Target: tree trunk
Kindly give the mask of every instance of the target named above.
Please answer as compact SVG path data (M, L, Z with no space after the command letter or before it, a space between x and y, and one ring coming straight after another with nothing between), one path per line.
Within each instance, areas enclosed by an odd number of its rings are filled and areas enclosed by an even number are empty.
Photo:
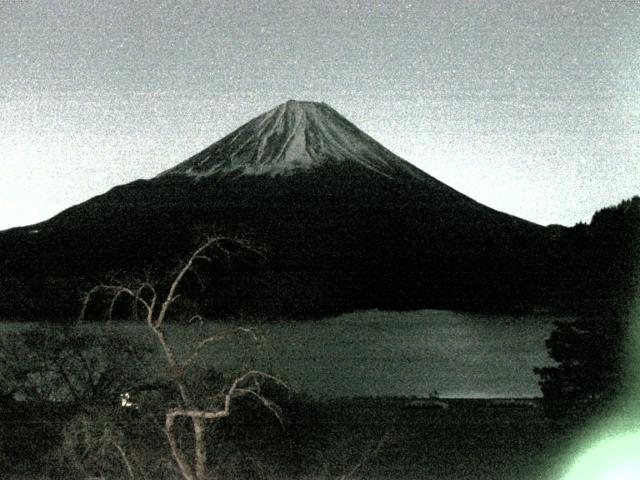
M187 460L181 453L176 439L173 433L173 426L175 418L174 416L167 414L165 422L165 430L172 453L173 456L182 474L183 480L196 480L196 477L194 476Z
M192 417L194 431L195 445L195 468L197 480L206 480L206 464L207 458L205 432L205 420L202 418Z

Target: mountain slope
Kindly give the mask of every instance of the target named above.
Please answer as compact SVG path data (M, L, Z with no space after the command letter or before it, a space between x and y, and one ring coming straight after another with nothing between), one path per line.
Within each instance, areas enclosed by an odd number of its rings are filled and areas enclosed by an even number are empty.
M399 175L420 178L426 175L389 151L361 131L325 103L301 102L291 100L257 117L198 154L160 175L187 175L197 177L206 177L218 174L235 175L287 175L329 164L336 165L349 162L390 178Z
M545 228L483 206L442 183L394 155L325 104L290 101L254 119L195 156L149 180L141 180L124 185L67 210L41 225L0 233L0 253L10 293L0 299L0 309L9 312L25 309L71 311L76 307L78 286L95 281L108 272L139 270L150 264L169 266L174 257L186 253L199 229L242 235L267 249L267 262L241 261L233 269L214 272L209 280L210 290L198 298L212 311L301 316L363 308L458 308L492 310L528 309L540 303L538 284L545 266L540 251L549 234Z

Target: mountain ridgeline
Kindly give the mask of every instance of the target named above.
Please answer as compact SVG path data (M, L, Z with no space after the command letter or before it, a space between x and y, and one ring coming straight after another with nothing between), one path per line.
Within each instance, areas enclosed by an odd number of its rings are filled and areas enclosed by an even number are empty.
M64 211L44 223L0 232L0 313L3 317L36 315L64 319L78 311L80 292L115 272L162 277L191 250L200 231L243 237L266 251L264 258L247 252L215 265L203 266L201 279L193 279L185 292L208 312L224 316L241 313L278 317L303 318L361 309L399 309L440 308L499 312L554 308L575 309L582 243L591 227L544 227L486 207L461 194L393 154L325 104L289 101L255 118L201 152L152 179L133 181ZM618 255L624 257L630 247L620 247ZM629 203L638 211L638 198ZM622 272L620 282L630 279Z

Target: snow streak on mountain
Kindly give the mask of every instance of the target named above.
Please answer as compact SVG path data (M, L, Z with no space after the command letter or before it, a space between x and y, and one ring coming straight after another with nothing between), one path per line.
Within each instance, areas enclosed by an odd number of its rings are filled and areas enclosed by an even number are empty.
M287 175L319 167L348 162L387 177L406 177L421 178L429 176L397 156L367 135L326 104L291 100L255 118L211 146L187 160L164 172L159 176L180 175L203 177L222 175L261 175L274 176Z

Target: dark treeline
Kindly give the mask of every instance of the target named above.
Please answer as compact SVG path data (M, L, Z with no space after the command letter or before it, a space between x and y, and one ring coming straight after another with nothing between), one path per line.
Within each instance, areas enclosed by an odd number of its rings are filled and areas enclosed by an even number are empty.
M621 312L628 309L637 292L640 267L640 197L636 196L617 205L600 210L594 214L590 224L580 223L569 229L560 229L553 240L553 247L551 260L557 272L550 294L556 308L583 316L593 314L605 314L609 311Z
M556 301L560 307L576 315L572 321L558 321L546 344L551 357L558 362L558 366L538 369L545 407L548 413L573 425L580 424L576 419L585 419L604 412L631 387L630 368L635 368L629 347L630 331L634 321L634 304L638 299L640 271L640 198L635 197L616 206L597 211L589 225L581 224L562 232L558 239L556 252L559 271Z
M168 277L177 260L192 247L199 228L245 238L264 251L264 256L246 254L210 265L186 290L205 313L222 317L241 313L273 317L305 318L370 308L401 310L427 308L503 312L544 310L575 314L594 308L614 295L618 302L628 302L637 281L638 196L596 213L589 225L541 227L495 212L449 190L433 191L427 196L385 182L372 188L372 179L364 179L362 188L346 175L339 203L328 202L336 190L336 181L326 192L314 178L314 193L302 177L282 183L277 179L259 184L236 182L222 193L208 185L172 183L168 185L124 186L63 213L41 226L4 232L0 237L0 314L5 318L64 320L77 316L82 292L109 276ZM189 210L170 206L189 195ZM303 190L309 201L291 202L290 198L303 198Z

